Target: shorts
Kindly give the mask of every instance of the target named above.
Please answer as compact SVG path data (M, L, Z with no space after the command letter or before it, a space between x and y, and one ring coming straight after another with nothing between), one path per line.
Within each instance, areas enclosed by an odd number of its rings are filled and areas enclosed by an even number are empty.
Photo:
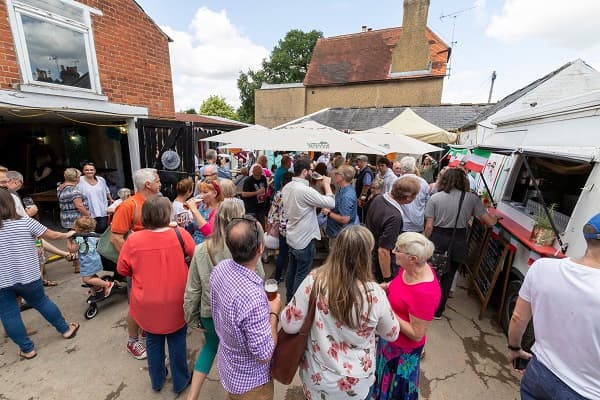
M95 275L103 270L101 259L99 254L95 252L86 254L79 252L80 270L80 276L85 277L89 277Z

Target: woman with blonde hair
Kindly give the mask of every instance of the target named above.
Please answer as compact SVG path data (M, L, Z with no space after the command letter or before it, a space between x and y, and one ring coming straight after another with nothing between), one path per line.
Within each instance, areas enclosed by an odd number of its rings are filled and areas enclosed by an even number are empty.
M231 254L225 243L225 230L230 221L236 218L242 218L245 213L244 204L234 199L227 199L222 202L217 211L214 220L213 232L205 241L196 247L189 270L187 283L184 298L184 312L186 321L190 327L204 329L205 343L197 359L194 369L191 386L187 399L194 400L198 399L203 383L213 364L219 341L214 328L211 311L209 278L212 270L221 260L231 258ZM264 271L260 259L257 266L257 273L264 278Z
M310 273L302 283L291 300L281 314L281 327L288 333L298 333L308 312L309 299L314 289L316 297L316 310L303 360L300 366L300 375L303 385L304 394L307 399L357 399L366 397L375 379L375 334L393 342L398 337L399 327L398 321L390 311L390 307L384 291L374 280L371 274L371 252L374 246L374 238L368 229L359 225L349 225L342 229L324 265Z
M394 342L380 337L377 352L377 379L369 398L373 400L390 400L394 399L413 400L418 399L420 359L426 340L426 331L433 318L441 297L441 289L435 273L427 263L434 250L434 244L423 235L415 232L407 232L398 236L393 252L397 263L400 268L398 275L390 282L381 285L386 291L392 309L400 324L400 333Z
M185 228L192 234L196 244L200 244L212 233L215 215L219 206L223 200L223 194L218 181L215 180L211 181L203 181L198 184L198 192L202 199L199 203L197 198L190 198L185 204L192 213L194 221Z

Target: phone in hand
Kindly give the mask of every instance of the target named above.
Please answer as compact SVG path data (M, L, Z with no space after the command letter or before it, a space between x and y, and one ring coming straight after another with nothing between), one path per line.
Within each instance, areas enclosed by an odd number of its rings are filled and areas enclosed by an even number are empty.
M514 369L519 370L525 370L530 360L531 359L521 358L523 357L518 357L513 360L513 365Z

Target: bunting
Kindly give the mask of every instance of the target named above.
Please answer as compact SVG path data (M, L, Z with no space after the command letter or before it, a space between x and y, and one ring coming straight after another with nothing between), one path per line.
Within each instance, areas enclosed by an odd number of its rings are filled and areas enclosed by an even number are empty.
M477 148L472 150L472 153L467 155L465 164L465 168L475 172L480 173L484 168L491 154L491 151L482 150Z
M450 148L448 155L448 156L450 160L448 166L451 167L457 167L461 161L462 161L466 158L469 153L469 149L464 149Z

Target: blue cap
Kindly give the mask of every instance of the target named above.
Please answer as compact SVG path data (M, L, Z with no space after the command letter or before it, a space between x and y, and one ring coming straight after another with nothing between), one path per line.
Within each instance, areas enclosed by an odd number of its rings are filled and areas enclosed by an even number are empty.
M588 221L584 227L584 231L588 231L584 233L584 238L587 239L600 239L600 213L598 214L597 214Z

